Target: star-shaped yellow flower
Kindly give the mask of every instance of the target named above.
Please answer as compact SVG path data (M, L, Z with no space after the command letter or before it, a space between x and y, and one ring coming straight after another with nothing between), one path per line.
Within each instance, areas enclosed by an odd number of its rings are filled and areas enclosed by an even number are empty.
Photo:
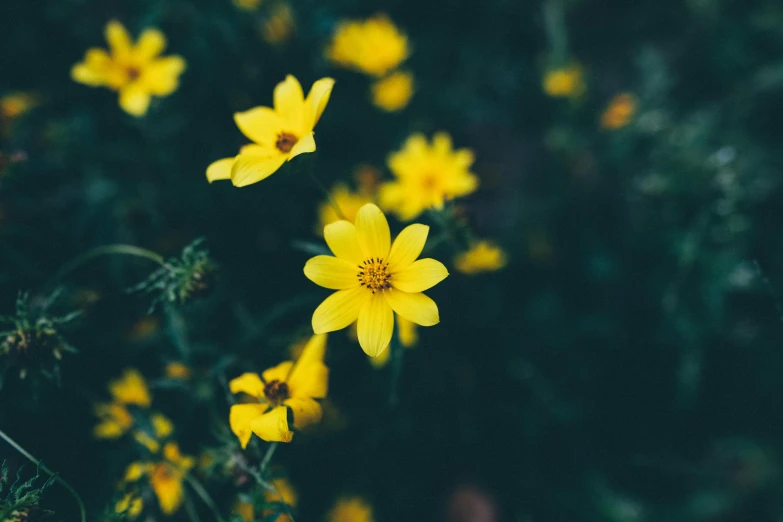
M111 20L105 28L105 36L110 48L110 54L100 48L91 48L86 52L84 61L72 66L71 76L74 81L91 86L102 86L119 92L119 103L123 110L134 116L142 116L147 112L152 96L167 96L177 89L180 74L185 70L186 64L185 60L179 56L159 57L167 43L164 35L156 29L146 29L140 36L135 45L124 26L116 20Z
M262 180L274 173L287 161L303 153L315 152L316 148L313 129L319 120L329 100L334 83L332 78L323 78L315 82L305 99L300 82L293 75L288 75L285 80L277 85L274 90L274 108L258 107L234 115L235 122L240 131L255 143L243 146L238 156L215 161L207 168L206 175L209 182L217 180L230 179L235 186L240 187L252 184Z
M416 260L423 250L429 229L426 225L414 224L406 227L392 244L387 220L379 208L372 204L366 204L358 211L355 224L342 220L324 227L324 237L334 256L321 255L310 259L304 267L305 276L320 286L338 291L322 302L312 316L312 327L317 334L342 329L357 321L357 336L362 349L372 357L377 357L386 349L392 337L395 312L406 319L422 326L432 326L439 322L438 308L434 301L422 293L447 277L449 273L442 263L433 259Z
M257 400L252 403L232 405L230 412L230 425L233 432L238 437L243 448L246 447L253 433L265 441L291 442L293 434L289 427L289 409L292 414L294 427L300 429L320 421L322 414L321 406L315 399L325 398L328 390L328 369L323 362L326 345L326 335L314 335L305 347L297 362L287 361L267 370L260 376L254 373L246 373L230 382L231 393L245 393Z

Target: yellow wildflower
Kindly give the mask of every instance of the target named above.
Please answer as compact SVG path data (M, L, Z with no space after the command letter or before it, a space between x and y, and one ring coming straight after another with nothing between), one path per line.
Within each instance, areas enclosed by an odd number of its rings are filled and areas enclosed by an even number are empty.
M190 368L186 365L180 362L171 362L167 364L165 371L167 377L173 379L185 380L189 379L191 375Z
M408 221L416 217L429 208L441 209L446 200L471 194L478 188L478 178L469 170L474 161L473 151L466 149L453 150L451 138L448 134L442 132L435 134L431 146L423 134L415 134L407 140L402 150L391 154L388 160L388 166L397 180L381 184L379 192L379 200L382 207L395 213L403 221Z
M295 22L293 13L288 3L283 2L278 4L271 9L269 14L262 24L261 31L262 37L268 44L279 44L286 41L291 35L295 27Z
M364 205L373 201L372 194L361 190L353 192L345 183L338 183L333 186L330 192L331 201L323 201L319 206L319 226L318 230L321 234L324 227L331 223L342 219L337 213L332 203L332 201L338 206L345 219L353 221L359 209Z
M95 405L94 412L99 419L99 423L94 427L93 434L96 438L119 438L131 428L134 422L133 417L127 407L129 405L134 405L146 408L150 406L151 400L145 381L139 372L134 369L127 369L120 378L110 381L108 388L113 399L112 403L100 403Z
M0 119L14 119L26 113L39 104L39 97L31 93L21 92L13 92L0 98Z
M133 424L133 417L123 404L111 403L95 404L94 411L95 415L99 418L99 423L94 427L93 432L94 437L101 439L112 439L119 438L131 428Z
M175 513L181 505L184 498L183 482L188 472L194 465L195 459L189 456L185 456L180 453L178 445L174 442L170 442L164 445L162 459L156 462L135 462L129 465L126 471L124 481L129 482L135 482L146 476L156 496L162 512L167 515Z
M134 432L134 439L140 444L146 447L151 453L157 453L160 448L160 441L164 440L173 433L174 427L171 421L165 416L159 413L153 413L150 418L150 422L152 429L152 434L146 432L142 430L138 430Z
M243 520L247 522L252 522L255 520L254 511L254 507L253 503L242 499L237 499L233 505L232 512L237 515Z
M545 93L551 97L579 97L585 90L585 86L582 68L574 63L565 67L550 69L546 71L543 81L543 89Z
M250 11L254 11L258 9L262 2L262 0L233 0L234 6L241 10Z
M293 75L288 75L284 81L279 83L274 90L274 109L267 107L257 107L234 115L235 122L240 131L255 143L242 147L238 156L215 161L207 168L206 175L210 183L216 180L230 179L235 186L240 187L255 183L266 178L275 172L287 161L300 154L316 151L313 129L319 120L329 100L334 83L332 78L322 78L314 83L306 99L299 81Z
M488 241L483 240L477 242L467 251L459 254L454 260L455 268L460 272L466 274L475 274L483 272L496 271L501 269L506 265L507 259L506 253L498 246Z
M372 357L377 357L386 349L392 337L394 318L394 312L422 326L432 326L439 322L438 308L434 301L422 293L447 277L448 272L443 264L433 259L416 260L424 248L429 227L419 224L410 225L401 232L392 245L388 223L382 211L374 204L366 204L358 211L355 224L342 220L328 225L324 230L324 237L334 256L321 255L311 258L304 267L305 276L320 286L337 291L323 301L313 313L312 324L315 333L324 333L344 328L357 321L358 340L363 350Z
M414 79L412 74L408 72L396 71L388 76L375 82L372 86L371 91L373 104L385 111L390 112L397 111L407 106L414 92Z
M134 404L143 407L149 407L151 402L150 395L145 380L137 370L133 369L127 369L119 379L114 380L109 383L109 390L115 401L124 404Z
M282 502L295 509L298 502L298 494L289 481L285 478L274 478L271 483L275 491L264 490L264 499L266 503L273 503ZM282 514L275 519L275 522L290 522L291 518L286 514ZM263 514L264 517L271 515L272 511L266 510Z
M346 497L338 500L330 511L327 516L327 522L374 522L372 506L365 500L359 497Z
M636 101L633 95L629 93L620 93L611 100L601 118L601 127L605 129L612 130L618 129L627 125L631 120L636 110Z
M115 513L120 514L125 513L129 519L133 520L141 513L143 506L142 498L127 492L115 505Z
M410 55L407 36L401 32L385 14L379 14L365 20L350 20L344 21L338 25L332 40L326 51L326 57L337 65L379 77L394 69Z
M104 86L119 93L119 103L122 109L134 116L142 116L147 112L152 96L168 96L178 88L180 74L185 70L186 62L182 57L176 55L164 57L159 56L167 44L165 37L158 29L148 29L143 31L135 45L124 26L115 19L106 24L105 36L110 48L110 54L100 48L92 48L87 51L83 62L74 65L71 71L71 77L76 82L95 87Z
M320 421L322 414L321 406L315 399L325 398L328 390L328 369L323 362L326 345L326 335L314 335L310 340L295 364L291 361L286 361L263 372L261 376L254 373L246 373L230 382L231 393L245 393L255 398L258 402L232 405L230 412L230 425L233 432L238 437L243 448L246 447L253 433L265 441L291 442L293 435L288 423L289 408L293 415L294 428L300 429Z

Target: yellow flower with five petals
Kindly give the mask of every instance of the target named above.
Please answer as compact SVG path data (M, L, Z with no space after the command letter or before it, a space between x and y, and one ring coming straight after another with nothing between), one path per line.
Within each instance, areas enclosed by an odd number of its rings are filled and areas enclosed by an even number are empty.
M324 333L345 328L357 321L357 336L362 349L372 357L377 357L386 349L392 337L395 313L421 326L433 326L439 322L438 308L433 300L422 293L447 277L449 273L442 263L433 259L417 259L424 247L429 229L428 225L414 224L406 227L392 244L387 220L379 208L372 204L366 204L358 211L355 223L343 220L329 224L324 230L324 237L334 256L321 255L310 259L304 267L305 276L320 286L337 291L323 301L314 312L312 319L313 330L317 333Z
M235 122L240 131L255 143L244 146L236 157L217 160L207 167L206 176L210 183L216 180L230 179L234 186L241 187L261 181L275 172L287 161L303 153L315 152L316 148L313 129L318 122L329 100L334 83L332 78L323 78L315 82L305 99L300 82L293 75L288 75L285 80L276 86L273 95L275 108L257 107L234 115Z

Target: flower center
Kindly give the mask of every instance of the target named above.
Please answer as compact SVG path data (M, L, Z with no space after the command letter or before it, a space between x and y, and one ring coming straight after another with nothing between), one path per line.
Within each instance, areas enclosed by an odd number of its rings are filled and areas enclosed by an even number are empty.
M269 401L273 403L278 403L289 398L289 391L288 386L285 382L277 380L273 380L265 384L264 390L264 394Z
M294 134L287 132L280 132L277 137L276 146L281 152L288 153L293 147L297 143L298 139Z
M361 286L367 287L374 294L376 290L383 290L391 288L389 281L392 275L388 272L388 263L384 263L382 259L372 258L363 262L359 267L360 270L357 276Z
M138 67L132 66L127 69L129 81L134 81L138 79L141 75L141 71Z
M432 173L427 173L423 178L421 182L423 189L427 191L431 191L435 189L438 184L438 180L436 175Z

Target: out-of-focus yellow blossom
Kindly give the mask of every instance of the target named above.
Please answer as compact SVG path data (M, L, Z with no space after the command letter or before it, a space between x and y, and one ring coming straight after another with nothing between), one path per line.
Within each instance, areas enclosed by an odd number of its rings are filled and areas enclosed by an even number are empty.
M372 100L374 105L388 112L392 112L397 111L407 106L414 92L414 79L412 73L401 71L397 71L377 81L371 86Z
M249 11L253 11L257 10L260 6L263 0L233 0L234 6L242 10Z
M156 462L135 462L129 465L125 472L124 482L135 482L146 477L156 496L162 512L167 515L175 513L181 505L184 497L183 481L189 470L193 468L195 461L193 457L182 455L177 444L169 441L163 448L162 458Z
M631 120L636 111L636 99L631 93L620 93L611 100L601 117L601 127L605 129L612 130L618 129L627 125Z
M26 113L39 104L39 97L33 93L23 92L14 92L0 98L0 119L14 119Z
M418 340L417 324L398 315L395 318L397 325L397 334L401 345L405 348L412 348L417 344ZM370 358L370 363L376 368L381 368L386 366L390 358L390 350L385 350L382 354L374 358Z
M94 87L106 87L119 93L119 103L122 109L134 116L142 116L147 112L152 96L162 97L172 94L178 87L180 74L185 70L186 62L182 57L176 55L164 57L160 56L166 45L166 38L158 29L148 29L142 32L137 42L133 43L130 36L124 26L116 20L111 20L105 28L105 36L109 46L109 53L100 48L91 48L86 52L84 61L72 66L71 76L74 81Z
M373 194L362 190L352 191L345 183L338 183L332 187L330 193L331 201L324 201L319 206L319 226L318 231L321 235L325 226L331 223L342 219L337 213L333 205L332 201L338 206L345 219L352 221L354 220L358 211L363 205L373 202L374 199Z
M93 433L96 438L118 438L128 431L133 426L133 417L126 406L133 405L145 408L150 407L151 399L145 380L136 369L127 369L120 378L109 382L108 388L113 400L111 403L100 403L95 406L94 413L99 418L99 422L94 428Z
M138 517L143 508L143 503L141 497L128 493L127 492L115 505L115 513L120 514L125 513L128 518L132 520Z
M256 399L257 402L232 405L230 412L230 425L233 432L238 437L243 448L246 447L253 433L265 441L291 442L293 434L288 424L288 414L289 408L293 415L294 428L301 429L322 420L322 408L315 399L325 398L328 391L328 369L323 362L326 346L326 335L313 335L297 362L286 361L263 372L261 376L254 373L246 373L232 380L229 385L232 393L244 393Z
M324 228L324 237L334 256L321 255L311 258L304 267L306 277L320 286L337 291L323 301L313 313L312 326L315 333L324 333L345 328L356 321L359 344L368 355L375 358L386 349L392 337L395 313L422 326L433 326L439 322L438 308L434 301L422 293L447 277L448 272L443 264L433 259L416 260L423 250L429 230L428 226L416 224L406 227L392 244L387 220L380 208L368 203L359 210L354 223L343 220L332 223Z
M141 430L136 430L133 435L135 440L140 444L146 447L150 452L155 453L159 452L161 442L172 434L174 429L173 423L165 416L159 413L153 413L150 419L150 423L153 431L151 434Z
M153 316L146 316L134 323L128 331L127 338L133 341L138 341L147 339L159 330L160 324L159 319Z
M559 68L548 69L545 73L543 80L543 89L546 94L552 97L577 97L584 93L586 87L584 81L583 69L578 65L573 64Z
M267 107L256 107L245 112L235 113L234 120L240 131L254 143L243 147L236 157L217 160L207 168L206 175L210 183L216 180L230 179L235 186L241 187L261 181L275 172L287 161L303 153L315 152L316 148L313 129L319 120L329 100L334 83L332 78L323 78L315 82L305 99L300 82L293 75L288 75L284 81L278 84L274 90L274 109Z
M454 261L455 267L459 272L466 274L474 274L500 270L506 265L507 259L506 253L498 246L491 242L483 240L477 242L468 250L456 256Z
M173 379L186 380L191 377L191 372L189 367L183 363L179 362L171 362L167 364L165 371L167 377Z
M385 14L378 14L365 20L345 20L338 25L332 40L326 51L326 57L336 65L380 77L394 69L408 57L410 52L407 38Z
M345 497L338 500L330 511L327 516L327 522L374 522L372 506L367 501L360 497Z
M99 418L99 422L93 429L94 438L109 439L119 438L131 428L133 424L133 417L124 405L115 403L103 403L95 405L94 410L95 415Z
M298 499L298 494L289 481L285 478L277 478L270 481L275 490L274 492L267 490L264 491L264 499L266 503L282 502L293 508L297 507ZM290 522L291 518L286 514L280 514L275 520L275 522ZM272 511L266 510L263 514L264 517L271 515Z
M145 381L141 374L135 369L126 369L119 379L114 380L109 383L109 391L115 401L124 404L134 404L143 407L149 407L151 402L150 395Z
M473 193L479 185L478 178L469 170L474 161L474 153L468 149L453 150L451 138L447 133L440 132L434 135L431 146L423 134L413 134L406 142L403 149L390 155L388 159L388 166L396 179L382 184L379 190L379 199L381 207L396 214L403 221L408 221L416 217L429 208L441 209L445 201Z
M268 43L273 45L282 43L289 39L295 28L295 21L293 13L288 3L282 2L274 6L270 11L267 17L262 24L261 29L262 38Z
M255 520L253 503L242 499L238 499L232 506L232 512L237 515L241 517L245 522L251 522Z

